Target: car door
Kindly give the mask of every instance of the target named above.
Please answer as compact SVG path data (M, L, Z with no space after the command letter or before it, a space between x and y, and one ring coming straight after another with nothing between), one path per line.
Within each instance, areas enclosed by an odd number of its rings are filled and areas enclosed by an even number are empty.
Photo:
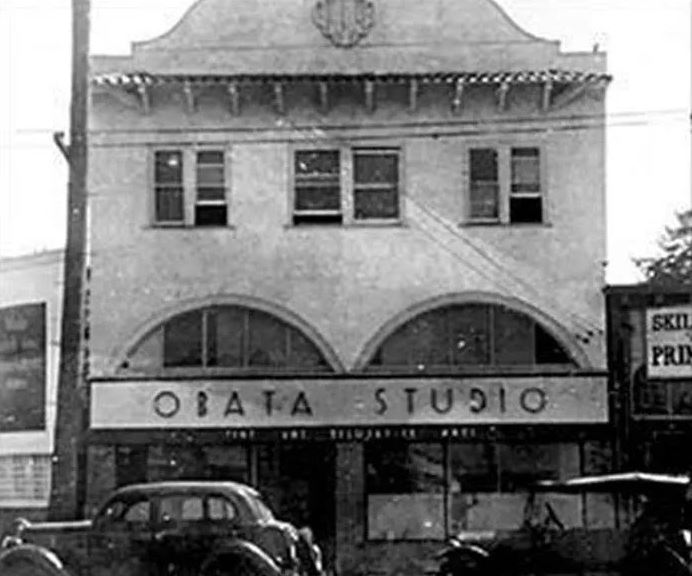
M168 574L172 573L184 575L191 573L194 567L199 567L205 557L208 544L204 538L205 519L203 495L192 492L161 494L155 500L153 531L153 557L156 564Z
M152 505L148 496L130 496L122 498L116 498L106 505L96 518L88 541L91 576L151 576L152 514Z

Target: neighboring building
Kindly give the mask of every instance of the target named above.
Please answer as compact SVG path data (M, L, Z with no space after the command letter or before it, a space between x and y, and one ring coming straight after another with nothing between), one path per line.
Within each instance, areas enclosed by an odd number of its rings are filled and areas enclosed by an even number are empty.
M38 518L44 518L48 505L59 357L60 322L62 301L62 272L63 252L57 250L18 257L0 259L0 532L7 522L20 515Z
M620 432L620 467L627 469L637 468L661 472L692 473L692 343L692 292L689 287L673 288L660 288L642 284L635 285L609 286L606 291L608 321L609 367L613 389L620 401L615 414Z
M263 4L249 0L200 0L166 35L134 45L130 57L93 57L89 147L89 359L90 409L85 501L92 506L117 484L171 477L233 478L257 484L286 519L312 525L330 566L340 573L417 572L448 532L518 528L527 482L607 469L611 463L602 290L605 253L604 127L605 57L600 53L561 53L559 43L530 36L489 0L284 0ZM568 524L600 525L613 519L601 501L569 498L558 503Z

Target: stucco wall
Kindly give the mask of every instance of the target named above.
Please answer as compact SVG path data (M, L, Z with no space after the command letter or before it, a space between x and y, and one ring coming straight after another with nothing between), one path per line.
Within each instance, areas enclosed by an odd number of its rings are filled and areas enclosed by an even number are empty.
M386 321L425 300L452 293L487 292L521 300L544 312L573 334L585 320L602 326L601 281L604 256L603 195L603 135L601 129L533 131L502 133L440 135L424 125L413 132L392 124L386 139L380 130L375 141L400 146L403 151L403 176L406 198L402 224L397 226L290 226L290 153L305 142L300 131L290 130L238 134L226 119L227 133L221 130L186 133L138 132L136 138L100 133L90 155L92 375L108 374L120 352L149 320L187 301L215 296L246 295L268 301L297 313L329 342L346 367L352 367L366 343ZM162 229L150 226L150 151L157 146L184 148L205 142L226 149L229 168L229 228ZM467 148L476 145L539 145L545 154L547 222L539 225L464 226L466 194ZM308 145L371 142L372 132L364 129L334 130L307 140ZM598 337L584 350L593 366L603 367L602 341Z
M604 92L590 89L567 105L544 110L540 85L512 86L504 110L499 107L494 86L467 87L460 110L451 111L452 85L421 84L415 110L410 110L408 84L376 84L375 111L365 111L362 81L329 86L329 111L320 111L314 83L290 81L284 84L285 114L279 116L272 106L272 85L240 86L240 114L233 116L224 86L194 88L194 108L190 109L180 86L158 86L150 89L150 111L145 114L137 97L117 88L93 88L90 121L89 188L91 285L91 376L110 376L127 348L157 321L197 302L232 301L250 297L296 315L320 335L348 371L359 366L365 350L382 327L429 300L482 298L516 305L542 322L588 367L604 368L602 284L605 253ZM405 0L380 0L373 33L352 49L334 48L319 33L308 16L313 2L281 3L268 15L249 0L230 13L218 0L202 0L168 35L133 46L133 60L144 72L218 72L215 62L225 53L227 71L253 71L252 53L284 73L275 57L300 49L317 54L321 69L344 73L339 58L353 59L347 70L391 72L393 68L377 64L377 55L396 53L394 68L417 69L405 48L408 42L429 51L426 70L448 71L449 54L457 54L456 71L513 69L509 62L521 56L521 67L536 70L570 61L602 70L603 55L558 54L558 44L533 37L512 24L495 4L486 0L440 1L423 5ZM396 226L291 226L291 155L297 147L384 145L401 147L403 220ZM158 147L179 148L191 156L199 145L225 149L228 171L229 227L157 229L151 225L153 151ZM476 145L501 147L540 146L546 208L544 224L466 226L468 149ZM392 26L399 21L408 23L397 37ZM185 166L187 184L192 186L192 164ZM578 340L593 331L588 343Z

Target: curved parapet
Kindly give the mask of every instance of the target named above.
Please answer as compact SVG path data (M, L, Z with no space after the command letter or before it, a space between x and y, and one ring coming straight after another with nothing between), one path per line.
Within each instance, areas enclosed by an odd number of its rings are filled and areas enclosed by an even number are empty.
M132 59L116 63L119 72L145 71L154 74L268 74L381 73L425 73L455 70L463 71L549 69L564 66L559 42L534 36L515 23L497 3L491 0L433 0L426 2L407 0L278 0L271 3L271 13L259 0L200 0L187 11L173 28L158 37L132 44ZM109 72L114 63L96 59L93 73ZM586 69L601 68L595 55L586 63Z

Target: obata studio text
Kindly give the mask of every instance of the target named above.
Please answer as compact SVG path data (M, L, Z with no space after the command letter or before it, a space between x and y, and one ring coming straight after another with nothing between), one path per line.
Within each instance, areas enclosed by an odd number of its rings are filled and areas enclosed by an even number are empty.
M512 407L504 386L500 386L492 391L473 386L462 390L451 387L422 389L412 386L395 390L382 387L374 389L369 403L358 402L354 409L358 412L383 417L390 412L412 416L423 412L442 415L461 412L480 414L485 412L504 413L509 409L530 414L537 414L545 410L548 404L547 392L539 387L525 387L517 394L511 396ZM320 416L318 408L325 401L319 402L303 389L292 392L283 391L279 394L275 388L249 392L245 390L231 390L224 394L199 391L191 395L181 395L171 390L160 391L153 398L152 405L153 411L158 417L166 419L173 418L180 413L194 414L199 418L242 418L246 416L310 418Z

